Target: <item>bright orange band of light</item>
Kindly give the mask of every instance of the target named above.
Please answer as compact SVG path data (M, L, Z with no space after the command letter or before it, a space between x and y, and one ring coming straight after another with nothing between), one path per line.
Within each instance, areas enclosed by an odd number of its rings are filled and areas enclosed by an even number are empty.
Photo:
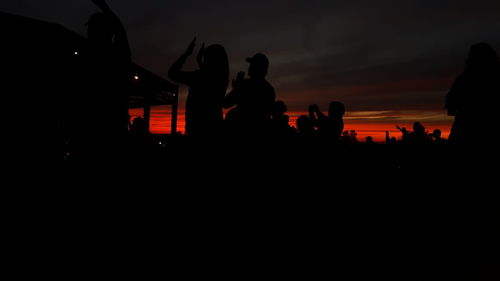
M364 142L367 136L371 136L375 142L385 142L386 132L387 130L391 137L395 137L399 139L401 137L401 133L395 126L406 127L410 132L412 129L413 121L404 121L400 122L384 120L367 122L367 121L352 119L345 119L344 122L345 123L344 130L355 130L359 141ZM151 112L150 129L151 133L156 134L171 134L171 114L170 107L166 106L161 107L153 108ZM447 138L449 134L452 123L448 119L441 122L427 122L423 121L421 122L430 134L434 129L440 129L442 132L442 137ZM183 109L178 111L178 122L177 127L179 132L184 133L185 122ZM290 125L295 126L297 117L307 113L301 112L289 112L287 113L290 117ZM137 117L143 116L143 109L133 109L129 111L132 120Z

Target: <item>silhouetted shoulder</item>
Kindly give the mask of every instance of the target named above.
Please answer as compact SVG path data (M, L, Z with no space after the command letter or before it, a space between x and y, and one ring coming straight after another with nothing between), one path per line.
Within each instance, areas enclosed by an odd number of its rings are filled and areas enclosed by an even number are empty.
M460 107L460 103L462 103L463 97L466 87L466 74L462 72L455 80L446 96L445 109L449 110L448 111L448 115L451 116L455 116Z
M264 79L264 84L267 89L271 92L275 93L275 89L274 88L270 83L269 81L265 80Z

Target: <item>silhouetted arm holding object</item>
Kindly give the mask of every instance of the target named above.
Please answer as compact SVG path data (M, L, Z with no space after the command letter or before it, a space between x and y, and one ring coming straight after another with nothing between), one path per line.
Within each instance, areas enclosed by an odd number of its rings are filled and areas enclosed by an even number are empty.
M320 121L329 118L321 112L318 105L314 104L309 106L309 115L312 122L316 127Z
M316 114L315 116L315 111L317 107L317 105L310 105L308 110L309 112L309 117L313 125L317 125L318 120L317 119Z
M238 72L236 80L232 80L232 85L233 89L226 95L223 101L223 108L227 109L232 107L237 104L238 104L239 94L240 96L240 90L242 86L244 80L245 74L245 72Z
M449 116L456 116L459 110L458 105L462 102L460 99L463 95L464 97L463 89L468 87L464 85L462 76L459 76L453 84L450 90L446 96L445 109L447 109L447 112Z
M205 44L203 43L198 53L197 58L197 62L199 67L201 68L203 64L203 55L205 47Z
M188 85L192 84L194 80L195 72L191 72L181 71L188 58L193 52L196 45L196 36L192 41L188 47L186 51L177 61L173 63L168 72L168 77L173 81L177 83Z
M115 34L113 45L115 48L125 59L130 60L131 58L131 52L126 30L118 16L114 13L105 0L91 0L95 5L100 8L105 15L108 16L112 23Z

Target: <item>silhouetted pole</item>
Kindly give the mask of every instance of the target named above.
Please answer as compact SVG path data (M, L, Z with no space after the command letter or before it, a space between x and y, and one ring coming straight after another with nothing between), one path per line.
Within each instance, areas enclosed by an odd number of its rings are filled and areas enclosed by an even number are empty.
M175 135L177 131L177 124L178 106L178 89L174 91L173 96L172 108L171 129L171 135Z
M149 95L146 95L144 103L144 115L145 125L148 131L150 130L150 126L151 110L151 104L150 102Z

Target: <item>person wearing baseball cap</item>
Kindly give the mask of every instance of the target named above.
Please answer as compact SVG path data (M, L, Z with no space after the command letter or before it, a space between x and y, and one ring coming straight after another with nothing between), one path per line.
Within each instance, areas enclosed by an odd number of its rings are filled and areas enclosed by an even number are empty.
M268 133L271 121L271 116L276 97L275 91L271 84L266 79L269 66L269 60L263 53L258 53L253 56L246 59L249 64L248 71L249 78L245 79L245 72L239 72L236 79L232 83L233 88L231 92L226 95L223 105L225 109L233 108L228 114L232 120L228 120L236 127L237 132L247 135L264 135Z
M257 78L265 78L267 74L269 66L269 61L267 57L263 54L261 53L257 53L252 57L246 58L246 62L250 63L249 70L248 69L249 76Z

